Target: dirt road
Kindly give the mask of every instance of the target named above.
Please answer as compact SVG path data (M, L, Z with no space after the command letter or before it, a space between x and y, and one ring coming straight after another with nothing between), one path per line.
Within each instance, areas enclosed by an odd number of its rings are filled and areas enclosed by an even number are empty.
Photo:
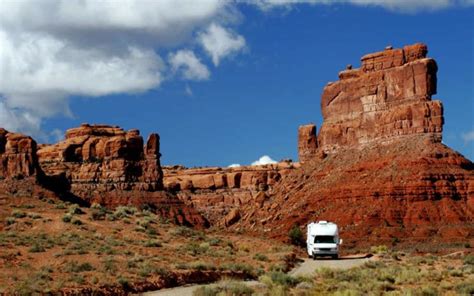
M288 273L291 275L296 276L300 276L311 275L317 268L322 267L337 268L344 269L348 269L353 267L360 266L371 259L364 256L352 256L350 257L344 257L337 260L320 259L318 260L309 259L305 259L303 263ZM194 290L203 285L194 285L192 286L187 286L168 289L145 293L142 295L151 296L192 296ZM254 286L259 284L258 281L249 281L244 283L249 286Z

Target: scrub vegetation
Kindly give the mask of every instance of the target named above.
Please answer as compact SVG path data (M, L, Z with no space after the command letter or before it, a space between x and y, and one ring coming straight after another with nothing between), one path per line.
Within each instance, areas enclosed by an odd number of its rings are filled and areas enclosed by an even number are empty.
M166 283L167 279L178 278L186 279L188 275L193 275L195 280L206 276L213 280L222 276L228 277L235 275L240 278L256 278L278 266L286 266L286 259L294 250L285 245L259 238L244 236L240 234L220 232L216 230L198 230L169 223L147 209L139 209L129 206L121 206L111 211L96 203L88 208L79 206L58 200L46 199L41 200L34 197L16 197L0 208L0 293L25 295L51 293L74 290L80 293L82 288L115 291L138 291L148 283ZM231 283L224 289L236 291L240 288Z

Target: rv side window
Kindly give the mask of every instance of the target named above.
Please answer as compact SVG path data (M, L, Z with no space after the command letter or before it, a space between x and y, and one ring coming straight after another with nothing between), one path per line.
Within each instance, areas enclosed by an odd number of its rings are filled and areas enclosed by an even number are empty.
M315 236L315 240L314 243L335 243L335 240L333 236Z

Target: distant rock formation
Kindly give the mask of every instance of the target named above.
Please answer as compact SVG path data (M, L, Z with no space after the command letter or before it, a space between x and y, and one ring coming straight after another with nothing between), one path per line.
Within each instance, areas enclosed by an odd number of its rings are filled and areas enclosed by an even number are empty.
M24 185L33 187L37 184L44 186L62 197L70 198L86 204L98 203L110 207L116 207L121 205L146 206L153 209L164 217L179 224L201 226L208 226L208 221L192 207L185 204L174 195L164 191L163 182L163 174L160 163L160 143L158 134L151 134L145 144L138 130L125 131L119 127L83 124L79 127L71 129L66 132L65 140L52 145L37 145L32 138L19 134L10 133L0 128L0 179L5 179L8 183L15 179L34 178L35 182Z
M416 44L399 49L390 49L362 56L362 66L358 69L347 69L339 73L339 81L328 83L324 89L321 101L321 108L324 120L318 137L319 144L325 153L332 153L343 147L358 146L374 142L388 142L402 136L417 134L429 134L434 142L440 142L443 123L443 108L440 101L431 101L431 96L436 93L436 82L437 64L432 58L426 58L427 46L423 44Z
M16 133L10 133L4 129L0 128L0 179L11 178L22 178L34 175L38 169L38 164L36 155L37 143L30 137Z
M238 221L241 216L238 210L243 204L247 204L260 203L271 192L273 187L293 171L299 168L299 164L287 161L274 164L251 166L245 166L230 168L213 167L199 168L185 168L180 166L168 167L163 167L164 177L164 185L165 189L174 192L182 201L198 210L212 225L223 225L228 226Z

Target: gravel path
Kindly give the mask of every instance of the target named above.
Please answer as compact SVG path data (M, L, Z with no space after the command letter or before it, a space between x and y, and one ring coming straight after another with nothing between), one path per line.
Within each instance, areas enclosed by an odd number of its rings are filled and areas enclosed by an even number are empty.
M316 260L310 259L305 259L303 263L299 266L290 271L289 274L295 276L300 276L311 275L317 268L322 267L337 268L344 269L348 269L353 267L360 266L371 259L364 256L352 256L350 257L344 257L337 260L320 259ZM160 290L152 292L148 292L141 295L152 296L192 296L193 291L199 287L203 286L205 285L192 285L190 286L186 286ZM259 285L259 281L245 281L246 285L251 286Z
M295 276L304 276L311 275L317 268L324 267L332 268L347 269L358 266L362 265L371 259L364 256L362 257L351 257L343 258L336 260L320 259L316 260L310 259L305 259L303 263L299 266L290 271L289 274Z

